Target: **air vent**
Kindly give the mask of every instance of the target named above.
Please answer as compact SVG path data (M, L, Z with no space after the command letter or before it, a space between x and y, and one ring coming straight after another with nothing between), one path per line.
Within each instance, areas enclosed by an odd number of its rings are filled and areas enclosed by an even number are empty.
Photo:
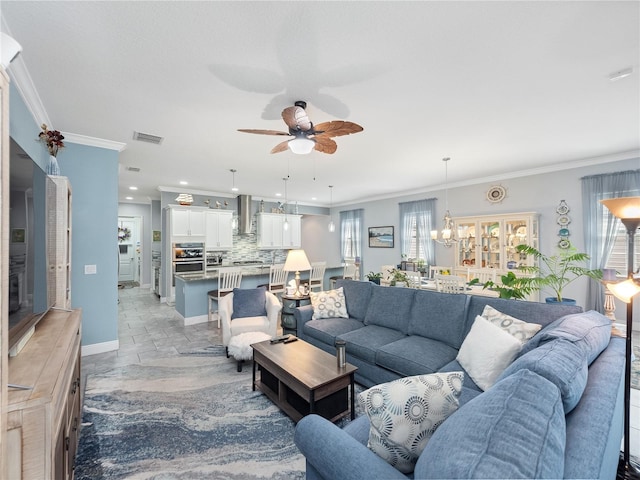
M136 167L133 167L129 166L128 168L127 166L127 171L136 172L140 172L140 168Z
M133 137L134 140L160 145L163 141L163 137L158 136L139 132L134 132Z

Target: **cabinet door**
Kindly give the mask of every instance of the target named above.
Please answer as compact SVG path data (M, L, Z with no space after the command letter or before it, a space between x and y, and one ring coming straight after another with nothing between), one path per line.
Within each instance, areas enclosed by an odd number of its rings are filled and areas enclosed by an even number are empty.
M206 226L205 228L206 221L205 216L205 212L201 210L189 210L189 235L194 236L204 236L206 233Z
M186 236L190 235L189 230L189 210L185 209L171 209L171 230L172 236Z
M263 214L258 216L258 248L266 248L271 249L282 248L283 242L283 227L284 215L274 214Z
M531 245L537 248L538 241L537 232L537 219L532 216L524 216L505 219L505 268L510 269L515 269L521 266L531 266L535 263L535 259L531 256L521 254L516 251L518 245Z
M490 219L480 222L481 240L481 261L480 268L502 268L501 259L501 254L502 250L501 245L501 222L497 220Z
M224 249L233 249L233 227L232 229L233 213L231 212L220 212L218 226L218 236L219 248Z
M283 248L287 249L300 248L301 244L301 216L287 216L287 220L289 224L289 229L283 232Z

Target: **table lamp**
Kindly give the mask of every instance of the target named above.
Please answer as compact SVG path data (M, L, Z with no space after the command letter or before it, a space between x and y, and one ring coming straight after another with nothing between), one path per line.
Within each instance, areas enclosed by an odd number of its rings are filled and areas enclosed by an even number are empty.
M294 296L299 297L304 296L300 291L300 271L311 270L311 265L303 249L298 249L296 250L290 250L287 256L283 269L286 271L295 271L295 276L296 290Z
M628 270L627 280L619 283L609 283L608 288L612 294L627 304L626 333L625 377L624 396L624 437L623 456L618 467L617 478L632 479L640 479L640 472L630 461L630 400L631 378L632 338L633 314L633 297L640 293L640 286L636 282L633 275L634 240L635 232L640 225L640 196L638 197L625 197L599 200L615 216L620 219L627 230L628 242Z

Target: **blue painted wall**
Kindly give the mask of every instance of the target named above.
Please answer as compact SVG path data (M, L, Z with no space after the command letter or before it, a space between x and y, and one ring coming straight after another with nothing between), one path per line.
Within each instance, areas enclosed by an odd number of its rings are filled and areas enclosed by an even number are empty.
M114 341L118 338L117 309L118 294L117 284L118 151L67 143L57 156L62 175L68 177L71 183L73 196L72 205L72 307L83 309L82 344L88 345ZM18 91L12 84L10 94L10 135L43 170L48 162L48 152L37 139L40 129L31 115ZM97 273L93 275L84 275L84 265L96 265Z

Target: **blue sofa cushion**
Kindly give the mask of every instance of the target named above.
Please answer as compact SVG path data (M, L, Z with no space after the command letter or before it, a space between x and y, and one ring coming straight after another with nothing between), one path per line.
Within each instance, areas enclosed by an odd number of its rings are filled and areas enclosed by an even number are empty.
M375 364L376 351L382 346L388 344L406 336L403 333L393 329L372 325L371 325L339 335L337 338L346 341L346 352L372 364Z
M415 335L407 336L379 348L376 355L376 364L404 376L420 375L438 372L446 364L456 358L457 350L439 341Z
M407 334L410 312L414 297L415 290L413 289L398 287L383 287L372 284L372 293L370 301L364 321L365 325L376 325L393 329L400 331L404 334Z
M453 295L437 292L421 290L416 291L411 310L408 331L408 335L418 335L443 342L451 347L459 349L468 330L465 321L465 311L468 301L467 295Z
M603 350L608 346L611 335L611 320L598 312L592 311L568 315L559 318L544 328L528 342L524 346L520 353L521 356L547 342L552 341L557 338L563 338L579 346L586 356L588 365L592 363Z
M266 296L265 298L266 287L257 287L259 288L245 289L234 288L233 293L233 311L230 319L263 316L267 316L266 305Z
M303 324L303 332L305 336L317 339L328 345L333 346L337 337L342 334L365 327L361 321L349 318L348 319L340 318L334 318L332 319L325 319L311 320Z
M570 314L579 313L583 310L580 306L560 304L549 304L516 300L501 299L475 295L471 295L467 314L469 329L477 315L482 315L483 310L486 305L490 305L497 310L501 312L526 322L539 324L544 327L560 317Z
M498 380L505 378L522 369L528 369L549 380L559 388L565 410L565 414L570 412L580 400L586 386L588 373L587 359L581 348L577 345L562 338L548 342L520 357L504 370Z
M343 287L349 317L359 320L364 320L370 300L373 284L369 282L363 282L343 279L339 279L336 283L336 288Z
M439 427L429 441L415 468L415 478L427 479L522 478L563 478L566 433L564 411L560 394L556 386L543 377L527 370L519 371L495 384L492 388L462 406Z

